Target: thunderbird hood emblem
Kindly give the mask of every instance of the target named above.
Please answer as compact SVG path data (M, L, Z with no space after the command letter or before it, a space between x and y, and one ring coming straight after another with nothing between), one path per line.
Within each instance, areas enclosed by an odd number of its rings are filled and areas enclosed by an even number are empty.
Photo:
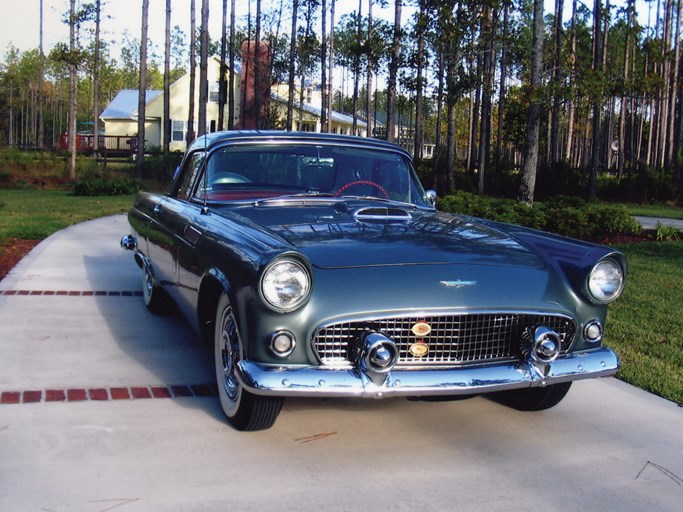
M477 281L469 280L444 280L439 282L442 286L456 288L463 288L463 287L476 285Z

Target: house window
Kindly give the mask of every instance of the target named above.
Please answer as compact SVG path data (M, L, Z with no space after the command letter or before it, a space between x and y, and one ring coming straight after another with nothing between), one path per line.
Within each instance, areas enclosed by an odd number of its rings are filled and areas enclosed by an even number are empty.
M187 128L187 121L177 120L172 120L172 131L171 140L174 142L180 142L185 141Z
M209 85L209 102L215 103L219 103L220 93L219 82L214 82Z
M316 130L316 124L314 123L306 122L302 122L300 126L300 131L305 132L315 132Z

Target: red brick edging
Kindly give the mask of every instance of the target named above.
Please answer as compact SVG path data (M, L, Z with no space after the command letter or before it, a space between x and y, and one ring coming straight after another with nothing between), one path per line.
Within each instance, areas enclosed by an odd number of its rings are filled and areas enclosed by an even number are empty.
M17 404L59 402L104 401L172 398L191 397L217 397L217 391L214 384L194 385L148 386L126 387L82 388L12 391L5 391L0 394L0 404Z
M66 296L73 297L101 297L106 296L110 297L114 296L119 297L138 297L142 296L142 291L96 291L86 290L88 291L68 290L0 290L0 296L58 296L62 297Z

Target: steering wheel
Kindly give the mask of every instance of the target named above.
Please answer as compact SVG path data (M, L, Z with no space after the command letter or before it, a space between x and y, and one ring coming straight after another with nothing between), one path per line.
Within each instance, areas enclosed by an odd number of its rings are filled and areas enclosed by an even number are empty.
M385 199L389 199L389 195L387 191L379 184L369 180L357 180L348 183L341 187L335 194L335 196L340 197L344 191L353 186L360 185L369 185L377 189L382 194Z

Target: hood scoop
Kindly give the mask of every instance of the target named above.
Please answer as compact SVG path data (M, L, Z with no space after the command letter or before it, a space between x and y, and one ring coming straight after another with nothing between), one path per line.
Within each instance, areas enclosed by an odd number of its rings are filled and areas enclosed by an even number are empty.
M373 206L358 209L353 212L353 218L357 220L366 221L408 221L412 219L412 216L404 209L396 207Z

